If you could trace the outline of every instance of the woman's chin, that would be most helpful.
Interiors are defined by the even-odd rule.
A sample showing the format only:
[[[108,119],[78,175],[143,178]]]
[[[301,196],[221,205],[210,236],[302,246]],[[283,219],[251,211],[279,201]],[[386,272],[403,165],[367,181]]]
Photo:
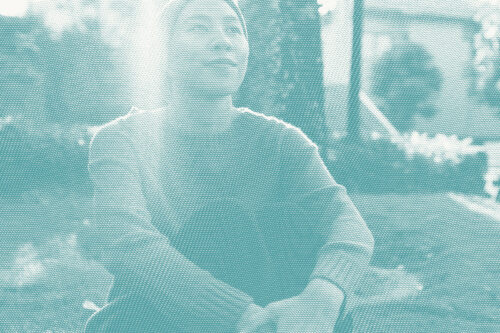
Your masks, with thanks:
[[[213,82],[208,84],[207,84],[196,87],[200,93],[202,93],[208,96],[219,97],[225,96],[232,95],[236,93],[239,87],[234,85],[235,84],[225,84],[221,82]]]

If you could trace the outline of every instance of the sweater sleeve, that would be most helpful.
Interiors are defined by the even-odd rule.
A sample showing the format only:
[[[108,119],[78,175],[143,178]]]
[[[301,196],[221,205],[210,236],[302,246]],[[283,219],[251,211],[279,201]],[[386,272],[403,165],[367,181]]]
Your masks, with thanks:
[[[92,219],[89,224],[86,237],[91,244],[90,251],[115,277],[119,276],[132,290],[148,299],[163,313],[181,327],[192,328],[192,331],[199,331],[203,325],[214,325],[223,331],[234,331],[241,316],[253,299],[245,293],[217,279],[207,271],[196,265],[173,247],[166,236],[158,231],[152,223],[141,187],[139,161],[132,141],[123,129],[116,126],[105,126],[94,136],[90,144],[88,168],[94,190]]]
[[[317,232],[323,244],[317,254],[317,263],[309,279],[322,276],[334,283],[343,291],[346,296],[354,291],[367,268],[373,252],[374,242],[372,235],[356,207],[347,195],[346,188],[335,181],[326,167],[319,153],[318,148],[301,130],[292,126],[284,129],[281,146],[282,152],[281,186],[285,200],[291,200],[303,206],[310,215],[314,228],[311,232]]]

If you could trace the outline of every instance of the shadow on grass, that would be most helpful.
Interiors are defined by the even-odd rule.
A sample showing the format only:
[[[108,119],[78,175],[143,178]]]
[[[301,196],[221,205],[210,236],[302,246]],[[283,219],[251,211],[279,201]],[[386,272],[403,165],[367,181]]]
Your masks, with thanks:
[[[500,224],[466,209],[443,194],[383,195],[352,195],[353,200],[373,232],[376,242],[372,268],[365,277],[355,299],[350,305],[353,310],[355,332],[500,332],[500,253]],[[18,236],[2,251],[3,259],[0,268],[0,332],[39,332],[50,331],[80,332],[93,310],[83,307],[84,301],[90,301],[99,307],[103,306],[111,283],[111,276],[97,263],[84,258],[79,251],[78,241],[71,231],[84,219],[89,202],[87,197],[61,191],[52,193],[34,192],[11,201],[0,200],[2,219],[21,217],[32,225],[36,222],[60,218],[71,226],[58,229],[52,226],[48,232],[40,229],[44,235],[30,235],[35,229],[26,229],[9,235],[21,235],[24,231],[27,236],[23,239]]]

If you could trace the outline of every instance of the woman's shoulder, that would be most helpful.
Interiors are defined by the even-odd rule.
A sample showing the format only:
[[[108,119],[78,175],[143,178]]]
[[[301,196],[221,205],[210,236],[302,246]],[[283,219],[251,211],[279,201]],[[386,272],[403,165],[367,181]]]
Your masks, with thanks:
[[[284,141],[293,144],[300,142],[310,145],[315,145],[309,137],[305,134],[301,128],[283,120],[276,116],[267,115],[259,112],[253,111],[247,108],[240,108],[241,111],[246,112],[249,116],[254,122],[259,123],[271,130],[280,138],[280,142]]]
[[[245,107],[241,107],[237,109],[239,109],[242,113],[246,114],[248,119],[256,125],[258,125],[280,132],[290,127],[295,127],[276,116],[270,115],[255,111]]]
[[[141,109],[134,106],[126,114],[118,117],[96,128],[95,132],[96,134],[102,131],[109,132],[118,132],[128,137],[132,138],[138,135],[143,137],[145,133],[151,133],[154,126],[159,124],[159,120],[161,109]]]

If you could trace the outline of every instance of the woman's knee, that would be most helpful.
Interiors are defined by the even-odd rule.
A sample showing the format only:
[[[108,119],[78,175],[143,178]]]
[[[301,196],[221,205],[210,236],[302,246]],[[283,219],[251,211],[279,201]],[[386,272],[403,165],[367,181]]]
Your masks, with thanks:
[[[201,244],[205,244],[211,247],[226,249],[243,250],[248,250],[262,245],[262,236],[259,234],[258,225],[253,211],[245,206],[241,201],[234,198],[222,197],[224,198],[213,199],[207,202],[196,210],[181,230],[180,238],[187,240],[195,240]]]
[[[196,243],[196,248],[217,251],[238,250],[255,250],[262,245],[262,238],[257,227],[255,216],[251,210],[245,207],[243,203],[237,199],[229,197],[223,197],[210,200],[194,211],[190,218],[182,228],[177,238],[180,243],[191,244]]]
[[[204,225],[209,225],[215,227],[220,226],[240,224],[247,221],[255,218],[253,212],[248,208],[247,208],[241,200],[231,197],[221,197],[219,198],[211,199],[195,210],[191,216],[189,223],[193,223]]]

